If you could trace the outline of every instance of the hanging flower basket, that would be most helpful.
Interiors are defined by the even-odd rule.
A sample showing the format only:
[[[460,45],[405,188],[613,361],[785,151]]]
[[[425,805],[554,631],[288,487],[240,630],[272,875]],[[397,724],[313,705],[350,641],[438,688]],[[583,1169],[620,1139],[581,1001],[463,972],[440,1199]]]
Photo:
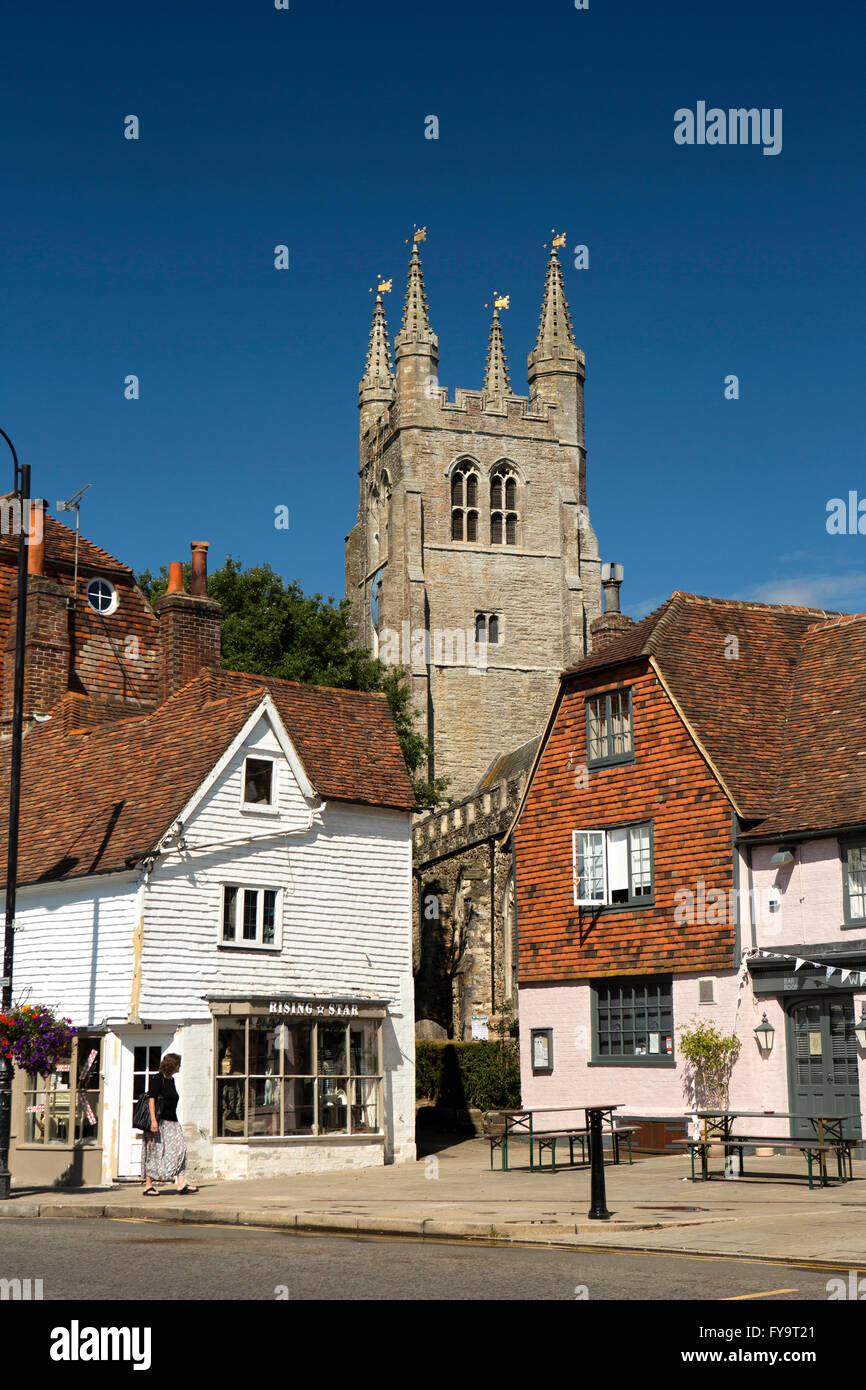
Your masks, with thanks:
[[[68,1056],[75,1031],[69,1019],[59,1018],[44,1005],[22,1005],[0,1015],[0,1053],[21,1070],[35,1072],[44,1077],[53,1073],[59,1061]]]

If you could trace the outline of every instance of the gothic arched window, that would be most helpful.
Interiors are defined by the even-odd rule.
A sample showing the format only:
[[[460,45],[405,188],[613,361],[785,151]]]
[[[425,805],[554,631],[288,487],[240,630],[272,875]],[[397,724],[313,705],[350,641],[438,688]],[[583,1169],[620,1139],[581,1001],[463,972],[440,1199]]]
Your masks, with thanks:
[[[383,471],[380,484],[379,519],[379,546],[382,557],[387,558],[390,552],[391,496],[392,492],[390,480],[388,473]]]
[[[491,478],[490,489],[490,508],[491,544],[501,544],[516,545],[518,541],[519,521],[517,476],[508,465],[498,467]]]
[[[453,473],[451,483],[451,538],[454,540],[474,542],[478,540],[478,502],[479,480],[477,471],[471,463],[466,462],[459,465]]]
[[[378,563],[380,555],[379,510],[379,493],[374,483],[369,489],[367,499],[367,518],[366,522],[367,536],[367,561],[368,569],[373,567]]]

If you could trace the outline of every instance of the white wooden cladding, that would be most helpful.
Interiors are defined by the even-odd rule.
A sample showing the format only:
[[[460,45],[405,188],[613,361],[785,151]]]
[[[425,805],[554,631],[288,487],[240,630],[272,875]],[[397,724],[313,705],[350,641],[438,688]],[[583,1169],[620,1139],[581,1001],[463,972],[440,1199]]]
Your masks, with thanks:
[[[182,826],[182,846],[159,856],[149,873],[135,871],[125,880],[92,878],[58,886],[37,886],[20,890],[14,985],[16,999],[29,987],[35,1000],[57,1004],[79,1024],[124,1020],[136,1012],[143,1021],[209,1018],[205,994],[323,994],[379,998],[405,1009],[411,1001],[411,833],[409,812],[306,798],[264,714]],[[281,943],[279,949],[221,947],[222,890],[225,883],[280,889]],[[244,759],[252,752],[276,756],[276,812],[243,808],[241,783]],[[140,991],[135,1005],[136,951],[140,952]],[[135,939],[139,913],[144,924],[139,945]]]

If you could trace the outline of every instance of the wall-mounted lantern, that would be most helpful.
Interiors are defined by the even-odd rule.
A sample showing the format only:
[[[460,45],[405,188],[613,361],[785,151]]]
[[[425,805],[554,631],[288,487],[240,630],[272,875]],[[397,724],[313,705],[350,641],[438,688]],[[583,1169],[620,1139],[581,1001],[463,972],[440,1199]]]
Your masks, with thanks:
[[[770,862],[774,865],[784,865],[794,862],[796,855],[796,847],[788,845],[781,845],[773,855]]]
[[[866,1048],[866,1003],[862,1007],[861,1017],[859,1021],[855,1026],[855,1034],[862,1048]]]
[[[773,1048],[775,1029],[769,1022],[765,1012],[760,1023],[754,1030],[754,1033],[760,1049],[768,1055]]]

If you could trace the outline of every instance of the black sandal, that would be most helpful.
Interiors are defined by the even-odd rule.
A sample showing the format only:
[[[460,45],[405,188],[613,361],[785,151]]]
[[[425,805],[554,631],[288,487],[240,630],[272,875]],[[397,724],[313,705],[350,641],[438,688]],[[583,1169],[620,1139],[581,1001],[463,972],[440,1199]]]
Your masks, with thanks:
[[[157,1196],[161,1195],[159,1191],[151,1185],[151,1186],[143,1190],[143,1195],[148,1197]]]
[[[195,1184],[185,1184],[183,1188],[175,1189],[176,1194],[181,1195],[187,1193],[193,1194],[198,1193],[199,1189]]]

